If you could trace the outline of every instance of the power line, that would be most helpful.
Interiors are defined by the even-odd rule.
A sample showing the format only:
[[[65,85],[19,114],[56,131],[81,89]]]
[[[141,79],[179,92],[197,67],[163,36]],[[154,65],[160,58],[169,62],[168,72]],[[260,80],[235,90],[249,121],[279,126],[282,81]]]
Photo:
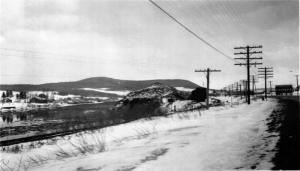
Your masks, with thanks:
[[[26,53],[36,54],[49,55],[53,56],[53,55],[57,56],[72,57],[79,58],[83,58],[79,56],[68,55],[64,55],[51,52],[44,52],[40,51],[28,50],[15,49],[7,48],[1,48],[0,46],[0,50],[9,51],[19,52]]]
[[[85,62],[85,61],[77,59],[73,59],[69,58],[70,59],[62,58],[47,58],[39,56],[34,56],[30,55],[32,56],[24,55],[6,54],[0,53],[0,56],[3,57],[10,57],[25,58],[34,58],[40,60],[53,60],[53,59],[62,61],[77,62]]]
[[[295,75],[296,79],[296,85],[297,95],[299,95],[299,86],[298,79],[299,75]]]
[[[179,21],[174,17],[166,11],[156,3],[151,0],[148,1],[150,2],[159,9],[163,12],[169,17],[175,21],[175,22],[181,26],[187,31],[193,35],[201,41],[210,47],[224,56],[229,59],[234,61],[234,59],[224,53],[223,52],[212,45],[204,39],[191,30],[186,26]]]
[[[225,31],[222,29],[220,30],[220,29],[216,31],[215,28],[221,28],[219,27],[212,27],[209,25],[217,23],[216,24],[220,23],[218,22],[217,21],[216,23],[215,18],[207,17],[201,18],[204,19],[206,23],[211,23],[209,24],[204,24],[198,19],[193,20],[193,25],[195,25],[195,22],[198,27],[200,24],[200,28],[203,29],[204,27],[206,34],[209,34],[209,36],[213,36],[214,35],[210,32],[213,30],[215,31],[213,32],[221,31]],[[211,12],[211,8],[207,8],[207,5],[204,5],[201,9],[201,11],[195,6],[199,3],[197,3],[192,5],[191,6],[187,12],[184,12],[187,14],[188,12],[189,18],[195,18],[195,16],[192,12],[191,14],[191,9],[197,12],[201,12],[204,13],[205,12],[210,10]],[[214,42],[215,46],[218,42]],[[198,18],[197,15],[196,17]],[[218,19],[218,16],[217,17]],[[224,33],[223,34],[224,36]]]
[[[211,18],[205,17],[201,18],[201,19],[210,24],[207,24],[203,25],[200,21],[199,19],[195,19],[192,24],[192,28],[199,29],[201,30],[200,34],[202,33],[207,34],[211,37],[213,36],[212,31],[215,32],[222,33],[220,34],[225,35],[229,33],[229,30],[222,26],[223,25],[230,23],[233,25],[241,26],[245,26],[241,23],[241,19],[235,20],[237,19],[233,20],[230,18],[236,18],[240,17],[236,13],[232,13],[233,10],[231,8],[229,9],[226,7],[228,6],[221,2],[215,2],[207,1],[208,5],[212,5],[212,7],[208,8],[206,4],[200,7],[198,3],[192,4],[190,10],[182,10],[185,8],[177,8],[182,6],[181,1],[177,2],[171,1],[175,3],[173,3],[163,2],[167,4],[167,10],[174,15],[176,15],[179,9],[179,13],[185,15],[189,18],[192,19],[196,18],[195,13],[196,11],[196,15],[198,12],[205,13],[209,13],[209,10],[211,13],[215,13],[221,10],[225,13],[221,15],[217,15],[216,17],[209,17]],[[214,45],[218,44],[218,47],[224,47],[224,44],[220,44],[219,42],[229,42],[230,40],[229,38],[223,37],[226,40],[214,42]],[[236,32],[240,34],[238,35],[243,35],[242,31],[244,27],[237,29],[236,28]],[[252,70],[250,71],[252,75],[257,75],[256,70]],[[198,9],[201,8],[201,11]],[[179,5],[176,4],[179,3]],[[182,18],[177,18],[180,19]]]
[[[90,58],[77,56],[65,55],[48,52],[37,51],[27,50],[14,49],[0,48],[0,55],[2,57],[8,57],[27,58],[32,58],[40,60],[64,61],[80,63],[84,62],[84,63],[92,61],[94,63],[99,63],[103,64],[103,62],[93,60]],[[2,49],[3,52],[1,52]]]
[[[59,76],[57,75],[49,75],[41,74],[43,75],[35,74],[1,74],[2,77],[30,77],[28,78],[33,77],[38,77],[42,76],[43,78],[46,77],[50,78]],[[69,78],[73,75],[61,75],[60,73],[59,77],[62,77]]]
[[[194,26],[197,28],[195,29],[199,28],[202,30],[202,29],[206,29],[204,31],[207,31],[207,29],[212,30],[213,28],[215,32],[220,32],[224,35],[226,35],[228,30],[221,29],[221,30],[217,30],[214,28],[220,28],[220,23],[223,24],[220,22],[215,20],[215,18],[209,19],[203,18],[205,21],[211,23],[210,25],[217,25],[219,26],[209,28],[204,25],[202,25],[199,22],[199,20],[194,20],[192,24],[192,26]],[[173,3],[166,3],[168,7],[167,10],[174,15],[175,15],[178,13],[188,17],[188,18],[193,19],[195,18],[195,15],[191,9],[188,11],[182,9],[184,8],[178,8],[178,5]],[[227,21],[229,20],[227,18],[231,18],[229,17],[225,18],[222,14],[223,17],[221,18],[218,17],[217,19],[223,21]],[[195,9],[195,5],[192,5],[192,10],[200,11],[196,8]],[[211,10],[205,7],[207,6],[205,4],[204,8],[202,11],[204,10]],[[210,31],[208,31],[209,36],[213,36]],[[225,42],[229,41],[228,38]],[[200,27],[198,26],[200,25],[202,26]],[[203,74],[206,72],[202,72]],[[179,19],[183,18],[181,17],[182,18],[177,18]],[[218,7],[217,11],[219,9]],[[233,21],[229,21],[230,22],[232,22]],[[179,9],[179,13],[178,11]],[[202,32],[204,33],[206,32]],[[237,87],[239,87],[238,85]],[[173,9],[174,8],[176,9]],[[206,28],[203,28],[204,27]],[[225,31],[227,32],[224,32]]]

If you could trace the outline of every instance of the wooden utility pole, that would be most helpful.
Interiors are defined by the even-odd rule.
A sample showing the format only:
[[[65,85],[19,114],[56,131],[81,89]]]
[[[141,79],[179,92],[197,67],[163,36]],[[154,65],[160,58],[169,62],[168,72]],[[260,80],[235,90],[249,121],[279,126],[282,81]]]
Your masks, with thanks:
[[[230,97],[231,95],[231,93],[230,86],[227,86],[228,94]]]
[[[272,95],[272,81],[269,81],[270,91],[270,95]]]
[[[243,85],[239,84],[240,92],[241,100],[242,98],[242,86]]]
[[[271,67],[265,67],[261,68],[257,68],[260,70],[258,70],[259,74],[257,75],[261,76],[258,78],[264,78],[265,82],[265,99],[267,99],[267,80],[268,78],[272,78],[273,76],[273,68]]]
[[[236,83],[236,93],[237,97],[239,93],[239,85],[237,81]]]
[[[207,68],[208,69],[202,70],[195,70],[195,72],[206,72],[207,83],[206,94],[206,104],[208,110],[209,107],[209,91],[210,77],[210,73],[213,72],[221,72],[221,70],[219,70]]]
[[[241,80],[243,88],[243,93],[242,91],[243,96],[245,96],[246,101],[247,99],[246,93],[247,87],[247,81],[245,80]]]
[[[230,85],[229,86],[230,92],[230,96],[234,95],[233,94],[232,84]]]
[[[252,82],[251,80],[252,83],[252,87],[253,93],[255,96],[255,83],[258,81],[255,79],[255,75],[250,75],[252,76]]]
[[[299,75],[295,75],[296,79],[296,85],[297,95],[299,95],[299,88],[298,79]]]
[[[255,93],[254,88],[255,80],[254,75],[252,75],[252,88],[254,95]]]
[[[244,50],[244,52],[233,53],[235,54],[233,55],[246,55],[246,57],[240,58],[236,58],[234,59],[242,60],[246,60],[246,63],[237,63],[234,65],[240,65],[240,66],[244,65],[247,66],[247,101],[249,105],[250,103],[250,66],[252,65],[256,66],[257,65],[261,65],[262,63],[253,62],[249,62],[251,61],[249,60],[262,59],[262,57],[249,57],[253,54],[258,54],[263,52],[261,51],[251,51],[252,49],[261,48],[262,48],[262,45],[258,46],[254,46],[236,47],[233,49],[238,50]]]

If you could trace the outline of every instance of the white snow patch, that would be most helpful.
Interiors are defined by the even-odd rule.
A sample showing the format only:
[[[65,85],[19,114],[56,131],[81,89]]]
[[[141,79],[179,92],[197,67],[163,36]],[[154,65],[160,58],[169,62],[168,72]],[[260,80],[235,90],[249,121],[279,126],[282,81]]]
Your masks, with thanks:
[[[73,98],[78,98],[82,97],[79,95],[71,95],[73,94],[64,95],[54,94],[53,97],[54,100],[58,100],[70,98],[72,99]]]
[[[174,87],[178,90],[181,91],[185,91],[190,92],[194,90],[194,89],[182,87]]]
[[[116,91],[114,90],[109,90],[109,88],[80,88],[83,90],[95,91],[100,92],[112,94],[116,94],[122,96],[128,95],[127,94],[131,91],[125,90]]]
[[[109,98],[110,97],[106,97],[94,96],[89,96],[85,98],[91,99],[95,99],[108,100]]]

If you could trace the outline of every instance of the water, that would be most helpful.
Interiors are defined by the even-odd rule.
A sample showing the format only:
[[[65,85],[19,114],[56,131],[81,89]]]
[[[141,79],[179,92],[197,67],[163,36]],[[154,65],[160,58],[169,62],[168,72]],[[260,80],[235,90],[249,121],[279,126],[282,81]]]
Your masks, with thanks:
[[[29,136],[46,134],[58,132],[70,131],[80,129],[85,129],[104,126],[108,124],[110,116],[110,108],[112,108],[114,104],[112,103],[100,103],[96,104],[86,104],[71,106],[57,108],[51,109],[42,109],[27,111],[9,111],[0,113],[0,141],[7,140]]]

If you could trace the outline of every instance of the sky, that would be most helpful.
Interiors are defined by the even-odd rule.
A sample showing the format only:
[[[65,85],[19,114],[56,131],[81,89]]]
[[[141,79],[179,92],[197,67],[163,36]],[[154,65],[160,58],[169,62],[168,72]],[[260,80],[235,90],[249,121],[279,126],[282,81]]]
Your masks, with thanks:
[[[264,62],[261,66],[251,67],[251,74],[257,74],[258,67],[273,67],[275,77],[271,79],[273,85],[278,84],[296,84],[295,74],[299,74],[299,2],[295,0],[205,0],[179,1],[171,0],[167,1],[153,0],[161,7],[203,39],[227,55],[230,59],[211,48],[187,31],[147,0],[37,0],[0,0],[0,84],[15,84],[19,83],[32,84],[66,81],[74,81],[86,78],[101,76],[130,80],[163,79],[184,79],[192,81],[202,86],[206,84],[206,78],[204,73],[193,72],[197,69],[221,69],[221,72],[211,73],[211,88],[221,88],[246,78],[246,67],[233,64],[244,61],[231,60],[235,57],[244,57],[234,55],[234,47],[250,45],[262,45],[262,54],[251,55],[254,57],[264,57],[256,62]],[[263,87],[263,79],[258,79],[257,87]]]

